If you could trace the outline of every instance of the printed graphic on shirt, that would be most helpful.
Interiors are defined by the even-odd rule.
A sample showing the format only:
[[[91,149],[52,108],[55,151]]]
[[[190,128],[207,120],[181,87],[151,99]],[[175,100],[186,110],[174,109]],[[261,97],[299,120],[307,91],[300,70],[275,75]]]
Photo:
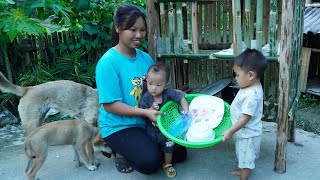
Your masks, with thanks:
[[[136,107],[138,107],[139,102],[141,98],[142,89],[142,85],[143,79],[138,77],[133,77],[135,78],[131,79],[131,81],[134,86],[133,90],[130,93],[130,95],[133,95],[136,103]]]

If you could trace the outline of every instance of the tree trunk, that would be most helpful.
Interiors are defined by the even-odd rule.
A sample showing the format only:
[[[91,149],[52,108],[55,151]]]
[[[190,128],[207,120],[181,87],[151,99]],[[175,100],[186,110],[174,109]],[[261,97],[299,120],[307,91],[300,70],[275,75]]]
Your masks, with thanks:
[[[7,48],[6,44],[4,44],[4,46],[3,44],[1,48],[2,50],[4,59],[5,67],[6,67],[8,80],[11,82],[13,82],[11,67],[10,61],[9,60]]]
[[[293,6],[293,0],[282,0],[282,17],[281,22],[282,25],[281,30],[281,51],[279,61],[279,85],[278,114],[277,119],[278,123],[277,130],[277,140],[275,156],[275,165],[274,170],[278,173],[286,173],[286,154],[287,144],[288,124],[289,102],[289,90],[290,76],[292,56],[292,50],[291,52],[292,47],[293,31],[293,24],[292,20],[294,7]]]
[[[159,20],[158,13],[156,10],[155,4],[155,0],[147,0],[146,3],[147,11],[148,37],[148,54],[155,60],[156,60],[157,52],[157,35],[159,35]],[[163,26],[162,28],[164,28]]]

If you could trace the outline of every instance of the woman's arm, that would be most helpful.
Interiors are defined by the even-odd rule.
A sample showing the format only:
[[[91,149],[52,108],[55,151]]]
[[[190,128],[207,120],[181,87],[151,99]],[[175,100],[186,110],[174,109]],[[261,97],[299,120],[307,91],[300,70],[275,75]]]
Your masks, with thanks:
[[[162,114],[164,114],[164,112],[156,111],[158,110],[148,109],[144,109],[130,106],[124,103],[120,102],[116,102],[105,104],[103,104],[104,109],[109,112],[115,114],[125,116],[143,116],[149,119],[154,122],[156,122],[156,116]]]

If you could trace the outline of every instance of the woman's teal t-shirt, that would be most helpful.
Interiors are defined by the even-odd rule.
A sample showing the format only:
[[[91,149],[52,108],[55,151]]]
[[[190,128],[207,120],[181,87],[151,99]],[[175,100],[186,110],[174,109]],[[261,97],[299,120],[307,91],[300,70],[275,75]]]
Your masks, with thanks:
[[[130,58],[119,53],[113,48],[111,48],[102,56],[97,65],[96,70],[96,80],[99,97],[99,103],[112,103],[118,101],[131,106],[138,106],[141,97],[143,77],[147,74],[148,69],[154,62],[148,54],[136,48],[136,58]],[[139,116],[122,116],[113,114],[106,111],[101,104],[100,108],[99,121],[100,130],[103,138],[123,129],[131,127],[145,127],[145,120]]]

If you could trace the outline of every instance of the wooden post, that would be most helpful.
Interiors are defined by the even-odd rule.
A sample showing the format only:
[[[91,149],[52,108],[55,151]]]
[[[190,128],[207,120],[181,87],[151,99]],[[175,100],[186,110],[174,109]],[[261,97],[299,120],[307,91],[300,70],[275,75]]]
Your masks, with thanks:
[[[156,60],[157,52],[157,37],[159,34],[159,19],[158,14],[155,7],[155,0],[147,0],[146,3],[147,15],[148,41],[148,54],[155,60]]]
[[[281,25],[282,23],[281,32],[281,51],[279,61],[279,93],[278,106],[279,104],[278,111],[277,120],[278,124],[277,129],[277,137],[275,157],[275,163],[274,170],[278,173],[286,173],[286,154],[287,144],[288,124],[289,102],[289,93],[290,73],[291,67],[292,53],[291,48],[292,50],[293,29],[292,24],[293,24],[292,20],[293,14],[293,0],[282,0],[282,12]]]

